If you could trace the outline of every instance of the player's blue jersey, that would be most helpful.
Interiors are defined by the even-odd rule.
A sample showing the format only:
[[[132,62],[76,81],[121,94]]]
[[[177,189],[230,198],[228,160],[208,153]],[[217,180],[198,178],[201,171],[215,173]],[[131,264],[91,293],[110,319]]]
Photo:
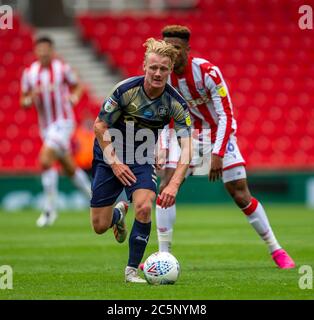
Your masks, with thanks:
[[[128,159],[127,155],[130,150],[135,150],[146,140],[134,138],[142,134],[137,135],[141,129],[150,129],[153,134],[154,140],[151,144],[155,145],[162,128],[169,123],[172,117],[174,121],[175,130],[180,130],[181,137],[191,135],[190,124],[190,118],[187,103],[182,97],[171,85],[167,84],[163,93],[158,98],[150,99],[146,94],[143,87],[144,81],[144,76],[135,77],[129,78],[117,84],[104,102],[98,117],[106,123],[110,129],[118,129],[117,131],[121,132],[123,139],[120,139],[120,146],[115,136],[113,140],[114,149],[123,149],[123,159],[119,159],[125,163],[129,163],[125,159]],[[100,148],[97,139],[95,139],[94,148],[94,157],[99,160],[104,158]]]

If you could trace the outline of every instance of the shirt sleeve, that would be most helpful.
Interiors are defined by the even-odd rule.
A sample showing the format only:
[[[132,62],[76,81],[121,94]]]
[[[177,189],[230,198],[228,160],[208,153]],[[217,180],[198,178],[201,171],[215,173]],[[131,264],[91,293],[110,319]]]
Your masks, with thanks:
[[[111,94],[110,94],[108,98],[105,99],[101,109],[99,113],[98,117],[103,121],[110,127],[117,121],[120,116],[122,112],[121,104],[120,104],[119,100],[118,91],[116,90]]]
[[[69,64],[65,64],[64,67],[64,78],[66,82],[67,83],[71,86],[73,86],[77,85],[79,81],[78,78],[77,73],[73,70]]]
[[[23,72],[21,79],[21,92],[23,93],[27,93],[31,90],[31,86],[28,79],[28,69],[25,69]]]
[[[205,73],[204,80],[207,88],[210,94],[214,107],[216,113],[218,117],[218,125],[216,134],[216,138],[213,149],[212,153],[223,157],[225,153],[227,144],[231,133],[233,132],[232,125],[233,117],[231,100],[229,94],[228,89],[220,71],[217,66],[209,66]]]
[[[170,116],[173,118],[174,122],[174,128],[176,131],[178,136],[182,137],[186,137],[191,136],[191,122],[190,113],[189,113],[187,104],[183,98],[182,97],[182,101],[174,100],[173,101]]]

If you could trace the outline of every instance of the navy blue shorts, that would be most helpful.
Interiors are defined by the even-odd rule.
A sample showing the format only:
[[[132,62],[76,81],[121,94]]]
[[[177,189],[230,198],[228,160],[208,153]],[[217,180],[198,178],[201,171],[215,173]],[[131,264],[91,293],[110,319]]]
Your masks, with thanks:
[[[103,160],[98,160],[94,159],[92,167],[92,196],[90,204],[91,207],[103,207],[111,205],[114,203],[124,188],[127,196],[130,201],[132,201],[132,195],[135,190],[140,189],[147,189],[157,193],[157,183],[156,170],[154,166],[150,164],[138,165],[139,164],[128,165],[138,180],[130,186],[124,186],[114,174],[110,166],[106,165]]]

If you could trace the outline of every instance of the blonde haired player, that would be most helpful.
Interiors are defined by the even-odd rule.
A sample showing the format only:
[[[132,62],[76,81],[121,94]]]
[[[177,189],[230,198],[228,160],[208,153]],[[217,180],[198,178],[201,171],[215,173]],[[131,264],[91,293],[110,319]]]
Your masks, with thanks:
[[[145,43],[146,50],[143,65],[145,75],[129,78],[117,84],[105,100],[94,125],[95,134],[91,208],[91,219],[94,230],[97,234],[102,234],[112,227],[117,242],[121,243],[125,241],[127,237],[125,218],[128,207],[126,203],[122,201],[115,203],[119,195],[124,189],[128,199],[132,201],[134,206],[135,217],[129,239],[129,256],[124,275],[126,282],[144,283],[147,282],[138,275],[138,266],[143,256],[149,239],[151,228],[151,212],[157,189],[157,182],[154,149],[160,130],[174,118],[174,128],[181,133],[181,155],[174,173],[165,186],[160,196],[161,205],[165,207],[174,205],[176,195],[188,168],[191,157],[191,144],[189,115],[186,102],[173,87],[166,83],[172,70],[177,51],[164,41],[160,41],[150,38]],[[148,143],[145,155],[140,152],[144,140],[135,139],[144,130]]]
[[[192,127],[195,132],[192,146],[196,145],[195,150],[201,150],[201,156],[209,163],[209,180],[214,181],[222,179],[226,189],[236,204],[246,216],[248,221],[267,246],[275,263],[280,269],[295,268],[295,263],[285,250],[279,244],[274,234],[262,204],[255,198],[250,193],[246,177],[245,162],[238,147],[236,137],[236,121],[233,116],[232,103],[226,84],[219,68],[203,58],[194,57],[189,54],[190,49],[189,42],[191,32],[187,27],[178,25],[165,26],[162,32],[163,39],[174,46],[178,52],[173,71],[169,79],[169,83],[176,88],[188,103],[192,121]],[[159,251],[170,251],[172,240],[172,235],[176,212],[175,204],[165,209],[157,197],[156,215],[159,246]],[[175,140],[170,139],[168,164],[161,180],[160,192],[171,177],[177,161],[180,151]],[[199,154],[192,158],[191,164],[199,164]],[[189,169],[189,173],[193,174],[193,169]]]
[[[21,107],[28,108],[34,104],[37,110],[40,129],[40,134],[43,141],[43,145],[41,149],[39,158],[42,169],[42,183],[44,191],[44,204],[43,211],[37,221],[37,226],[42,227],[52,225],[57,217],[57,194],[58,172],[53,166],[56,161],[61,164],[66,174],[70,177],[74,184],[90,199],[90,182],[86,173],[75,165],[70,152],[70,141],[75,125],[74,112],[73,114],[72,105],[78,102],[81,95],[82,89],[76,75],[68,64],[55,57],[53,40],[48,37],[41,37],[36,40],[35,47],[35,53],[37,60],[24,70],[21,81]]]

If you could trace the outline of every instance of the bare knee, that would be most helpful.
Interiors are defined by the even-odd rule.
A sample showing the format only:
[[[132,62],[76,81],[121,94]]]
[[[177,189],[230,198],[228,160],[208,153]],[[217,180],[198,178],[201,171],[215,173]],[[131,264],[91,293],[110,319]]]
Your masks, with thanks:
[[[73,160],[69,154],[66,155],[66,156],[60,159],[60,164],[61,162],[64,171],[67,176],[71,178],[72,177],[75,175],[76,167]]]
[[[100,210],[100,208],[92,208],[91,211],[91,223],[94,230],[96,234],[102,234],[106,232],[111,226],[111,223],[112,217],[110,218],[107,213],[106,211]]]
[[[150,203],[146,202],[138,204],[135,207],[136,219],[141,222],[143,223],[147,223],[150,222],[151,218],[151,214],[152,206]]]
[[[47,170],[51,168],[55,160],[53,151],[45,148],[41,151],[39,158],[39,162],[42,169],[43,170]]]
[[[51,158],[50,160],[47,156],[43,155],[41,155],[39,159],[40,165],[42,169],[43,170],[47,170],[51,168],[52,164]]]
[[[251,195],[247,185],[246,180],[239,180],[235,181],[232,181],[225,184],[226,188],[236,204],[241,208],[245,207],[250,204],[251,199]]]
[[[95,233],[100,234],[102,234],[106,232],[110,227],[110,225],[104,221],[98,218],[93,218],[92,221],[92,225],[95,232]]]
[[[72,167],[63,166],[64,171],[67,176],[71,178],[72,177],[75,175],[75,170],[76,172],[74,165],[73,167],[71,166]]]
[[[233,196],[233,198],[234,202],[241,208],[243,208],[247,206],[250,202],[250,196],[247,192],[240,190],[242,191],[236,190]]]

